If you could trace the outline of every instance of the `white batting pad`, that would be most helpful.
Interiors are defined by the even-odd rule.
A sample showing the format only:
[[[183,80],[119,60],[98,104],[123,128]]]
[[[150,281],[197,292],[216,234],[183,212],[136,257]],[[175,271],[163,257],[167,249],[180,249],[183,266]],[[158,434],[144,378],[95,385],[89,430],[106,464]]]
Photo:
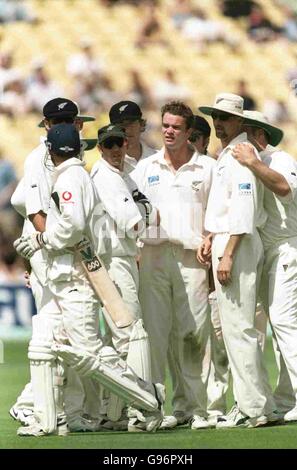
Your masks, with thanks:
[[[97,356],[91,354],[83,351],[75,350],[70,346],[55,343],[52,349],[81,375],[89,376],[96,380],[113,393],[118,396],[131,406],[153,412],[158,409],[158,402],[155,397],[153,385],[137,377],[129,366],[123,361],[119,357],[115,351],[110,347],[103,347]]]

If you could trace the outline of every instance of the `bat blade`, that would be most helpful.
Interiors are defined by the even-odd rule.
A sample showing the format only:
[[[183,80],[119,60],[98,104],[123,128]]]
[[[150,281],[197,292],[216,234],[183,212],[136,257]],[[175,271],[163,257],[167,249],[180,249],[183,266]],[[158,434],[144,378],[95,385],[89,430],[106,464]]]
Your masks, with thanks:
[[[102,261],[94,252],[90,243],[85,240],[77,245],[77,249],[81,256],[81,262],[92,287],[95,293],[100,300],[113,321],[119,329],[131,325],[134,319],[109,275]]]

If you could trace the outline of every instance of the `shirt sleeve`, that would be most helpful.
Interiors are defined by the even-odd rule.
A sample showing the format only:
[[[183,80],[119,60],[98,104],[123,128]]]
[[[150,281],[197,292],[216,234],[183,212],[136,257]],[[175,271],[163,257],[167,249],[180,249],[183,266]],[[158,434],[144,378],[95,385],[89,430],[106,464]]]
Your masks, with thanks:
[[[229,189],[231,193],[230,195],[229,218],[229,229],[230,235],[249,234],[253,233],[255,226],[255,222],[257,202],[257,196],[258,198],[256,179],[252,172],[248,168],[241,165],[235,160],[232,160],[230,167],[229,179],[230,183]]]
[[[84,187],[85,181],[82,180],[67,178],[62,174],[59,178],[54,188],[52,196],[59,214],[56,219],[56,222],[46,229],[45,234],[47,241],[46,248],[49,250],[61,250],[72,247],[82,240],[87,221],[86,208],[88,204],[88,194]]]
[[[142,220],[141,214],[137,207],[125,182],[120,175],[114,174],[113,176],[113,180],[108,179],[101,175],[100,170],[93,176],[93,180],[100,198],[102,201],[106,211],[116,224],[117,229],[125,233],[130,231],[132,236],[134,231],[136,236],[137,234],[133,228],[133,227]]]
[[[31,156],[31,158],[27,159],[24,166],[24,187],[26,198],[26,212],[27,216],[32,214],[36,214],[41,211],[46,214],[48,211],[49,203],[45,204],[44,192],[49,192],[48,187],[48,182],[44,179],[44,174],[41,170],[41,165],[43,165],[42,156],[37,153]]]
[[[15,210],[24,218],[26,218],[26,207],[25,196],[24,179],[22,178],[19,182],[11,198],[11,203]]]
[[[289,194],[285,196],[280,196],[274,193],[275,197],[279,199],[283,204],[289,204],[296,198],[297,190],[297,163],[290,155],[285,152],[276,152],[272,157],[269,167],[273,170],[279,173],[284,177],[288,184],[290,188]]]

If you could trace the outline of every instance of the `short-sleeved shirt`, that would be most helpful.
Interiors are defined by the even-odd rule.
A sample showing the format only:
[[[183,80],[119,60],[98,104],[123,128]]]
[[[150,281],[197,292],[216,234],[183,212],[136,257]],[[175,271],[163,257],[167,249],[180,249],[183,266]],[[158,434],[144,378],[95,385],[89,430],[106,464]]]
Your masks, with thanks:
[[[149,227],[142,239],[145,244],[153,245],[163,243],[167,241],[181,245],[187,249],[197,249],[205,233],[204,226],[204,219],[212,178],[212,172],[216,162],[207,156],[194,153],[189,161],[183,165],[174,173],[164,158],[164,148],[153,155],[140,162],[130,176],[135,182],[142,193],[146,195],[154,207],[159,210],[161,219],[160,227]]]
[[[264,206],[268,216],[266,223],[260,232],[264,247],[266,249],[289,238],[297,236],[297,162],[287,153],[269,145],[268,145],[264,151],[260,153],[260,157],[265,165],[279,173],[285,178],[291,190],[287,196],[283,197],[277,195],[265,187],[264,198]]]
[[[76,158],[70,158],[56,167],[54,173],[54,177],[55,181],[52,190],[50,204],[46,221],[46,233],[50,249],[58,251],[73,247],[85,236],[92,242],[97,253],[104,253],[101,244],[105,241],[98,239],[98,232],[95,228],[96,224],[99,223],[104,211],[96,190],[94,185],[87,171],[83,167],[85,163]]]
[[[156,153],[156,150],[150,147],[145,143],[141,141],[142,150],[142,154],[139,160],[137,160],[134,158],[126,154],[125,156],[124,165],[124,173],[128,174],[129,173],[134,170],[139,162]]]
[[[227,147],[221,152],[217,161],[207,207],[205,223],[205,227],[209,232],[218,233],[228,233],[231,235],[245,234],[250,234],[254,233],[255,229],[264,226],[267,216],[263,206],[264,186],[253,174],[247,167],[241,165],[237,160],[232,157],[231,151],[238,143],[247,142],[247,133],[241,133],[229,143]]]
[[[44,136],[41,140],[40,145],[31,152],[26,158],[24,166],[24,186],[26,201],[26,212],[27,216],[37,213],[41,211],[47,214],[49,206],[52,186],[53,183],[52,178],[54,168],[52,162],[47,169],[45,165],[45,158],[47,150],[45,144],[45,140]]]
[[[93,166],[91,173],[91,177],[94,183],[100,198],[108,215],[108,224],[112,247],[112,256],[134,256],[137,254],[136,237],[139,233],[134,230],[134,226],[142,221],[142,217],[132,197],[131,193],[123,178],[124,174],[112,166],[102,158]]]

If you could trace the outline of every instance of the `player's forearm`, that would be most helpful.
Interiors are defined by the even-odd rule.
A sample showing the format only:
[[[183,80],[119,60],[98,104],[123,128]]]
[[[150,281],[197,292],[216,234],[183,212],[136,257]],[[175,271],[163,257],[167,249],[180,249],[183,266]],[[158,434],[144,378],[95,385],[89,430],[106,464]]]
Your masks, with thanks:
[[[48,251],[58,251],[63,250],[74,247],[78,243],[82,240],[85,226],[84,224],[75,223],[75,221],[70,219],[65,218],[61,218],[57,223],[50,227],[48,227],[44,233],[45,247]]]
[[[46,219],[46,214],[43,212],[41,211],[35,214],[31,214],[29,215],[29,219],[34,226],[34,228],[37,230],[35,231],[43,232],[45,231]]]
[[[245,234],[238,234],[236,235],[230,235],[230,237],[225,248],[224,252],[224,256],[226,257],[233,258],[238,248],[241,241]]]
[[[256,177],[258,177],[267,188],[277,195],[283,197],[287,196],[291,190],[289,185],[283,175],[266,166],[263,162],[257,159],[258,160],[253,161],[249,167]]]

